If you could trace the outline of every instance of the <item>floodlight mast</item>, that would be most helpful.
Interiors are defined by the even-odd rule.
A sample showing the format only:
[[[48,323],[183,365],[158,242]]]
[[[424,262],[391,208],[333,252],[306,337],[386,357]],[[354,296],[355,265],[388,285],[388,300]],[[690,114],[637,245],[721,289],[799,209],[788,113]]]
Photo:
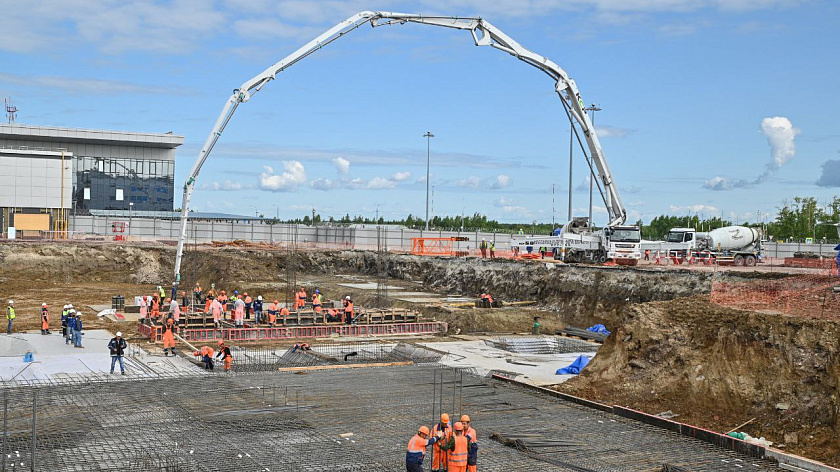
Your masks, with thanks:
[[[180,231],[174,269],[173,294],[180,282],[180,270],[187,232],[190,199],[200,170],[239,105],[247,101],[265,85],[289,67],[346,34],[367,23],[374,27],[411,22],[470,31],[476,46],[489,46],[507,53],[547,74],[556,82],[555,89],[573,126],[579,125],[589,151],[587,162],[599,176],[598,189],[604,201],[609,219],[608,226],[623,225],[626,220],[626,212],[599,142],[585,109],[585,105],[575,83],[562,68],[552,61],[525,48],[491,24],[480,18],[466,18],[383,12],[364,11],[352,16],[338,24],[235,89],[227,101],[210,134],[204,144],[184,186],[181,210]]]

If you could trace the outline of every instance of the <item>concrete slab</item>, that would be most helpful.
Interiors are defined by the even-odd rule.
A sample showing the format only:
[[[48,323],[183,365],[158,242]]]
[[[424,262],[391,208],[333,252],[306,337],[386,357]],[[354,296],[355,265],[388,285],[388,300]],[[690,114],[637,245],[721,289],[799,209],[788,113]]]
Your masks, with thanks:
[[[373,282],[369,283],[355,283],[339,284],[339,286],[360,290],[377,290],[377,283]],[[387,290],[403,290],[403,287],[395,286],[391,286],[386,286]]]
[[[575,376],[573,375],[555,375],[556,370],[569,365],[580,355],[594,357],[595,353],[541,354],[516,354],[486,345],[483,339],[472,341],[442,342],[422,343],[422,345],[447,353],[440,362],[449,366],[474,368],[479,375],[486,375],[492,370],[501,370],[521,374],[515,379],[521,382],[539,386],[551,385],[561,383]]]
[[[441,302],[441,298],[426,298],[404,297],[398,297],[397,300],[413,303],[436,303]]]
[[[392,297],[412,297],[431,296],[435,296],[435,294],[427,292],[397,292],[393,293],[389,292],[388,295]]]
[[[93,377],[110,373],[110,357],[107,344],[114,335],[106,330],[90,330],[84,332],[83,343],[84,349],[75,348],[71,345],[66,345],[60,332],[49,335],[42,335],[38,333],[24,333],[0,336],[0,380],[45,380],[60,381],[89,376]],[[127,372],[133,376],[148,376],[152,373],[178,372],[196,368],[183,358],[152,356],[137,348],[129,345],[129,352],[125,359]],[[34,362],[23,362],[25,352],[33,352]],[[17,354],[21,346],[27,346],[27,351]]]

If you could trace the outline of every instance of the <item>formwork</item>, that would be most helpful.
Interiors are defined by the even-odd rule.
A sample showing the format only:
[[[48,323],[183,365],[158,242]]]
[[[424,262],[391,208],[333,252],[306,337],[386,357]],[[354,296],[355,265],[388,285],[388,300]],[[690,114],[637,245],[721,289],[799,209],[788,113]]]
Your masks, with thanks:
[[[479,437],[479,470],[506,472],[707,470],[711,471],[778,470],[771,462],[742,455],[616,415],[584,407],[523,388],[432,365],[310,371],[305,374],[267,373],[162,376],[137,380],[108,380],[20,386],[6,384],[1,399],[5,470],[181,472],[194,471],[403,471],[406,444],[420,425],[430,426],[442,410],[453,415],[469,414]]]

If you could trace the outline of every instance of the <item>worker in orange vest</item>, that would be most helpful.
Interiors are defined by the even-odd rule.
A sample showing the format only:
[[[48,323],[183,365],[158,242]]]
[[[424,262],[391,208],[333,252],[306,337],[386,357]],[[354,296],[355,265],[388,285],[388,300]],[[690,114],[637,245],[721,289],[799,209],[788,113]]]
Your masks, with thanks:
[[[432,472],[447,470],[447,460],[445,447],[452,435],[452,427],[450,423],[450,418],[448,414],[444,413],[440,415],[440,422],[434,425],[432,430],[433,436],[441,438],[441,443],[435,444],[432,450]]]
[[[51,334],[49,331],[49,323],[50,321],[49,316],[49,312],[47,303],[42,303],[42,323],[41,334],[46,335]]]
[[[314,311],[318,314],[322,314],[322,300],[321,295],[319,289],[316,289],[312,296],[312,303]]]
[[[245,305],[244,312],[244,318],[246,319],[250,319],[250,316],[252,308],[253,301],[252,297],[249,296],[247,292],[245,292],[243,296],[244,296],[244,300],[243,300]]]
[[[268,321],[269,327],[273,327],[276,321],[278,313],[278,307],[279,301],[275,299],[272,303],[269,304],[267,309],[268,315]]]
[[[156,321],[160,315],[160,303],[159,294],[155,293],[152,298],[151,303],[151,318]]]
[[[425,449],[436,442],[442,437],[442,433],[438,431],[438,435],[429,439],[430,430],[425,426],[421,426],[418,431],[411,439],[408,444],[406,454],[406,472],[423,472],[423,461],[425,454]]]
[[[174,356],[175,354],[175,345],[174,334],[177,329],[173,317],[168,317],[164,325],[163,341],[164,351],[164,355],[168,356],[170,348]]]
[[[219,351],[216,355],[216,359],[222,355],[224,363],[224,369],[226,372],[230,372],[233,359],[230,349],[225,343],[223,340],[218,340]]]
[[[225,290],[221,290],[220,294],[218,298],[222,308],[221,311],[222,319],[227,319],[227,308],[228,298]]]
[[[305,308],[307,298],[307,294],[304,287],[300,287],[296,297],[295,309],[298,310]]]
[[[349,295],[345,299],[344,303],[345,325],[351,325],[353,321],[354,313],[354,305]]]
[[[464,425],[464,434],[470,438],[467,459],[467,472],[476,472],[477,464],[477,452],[478,448],[477,437],[477,432],[471,426],[471,418],[467,415],[462,415],[460,422]]]
[[[465,435],[463,422],[456,422],[453,427],[454,434],[443,448],[449,452],[447,472],[466,472],[467,467],[469,444],[471,438]]]
[[[213,360],[214,350],[208,346],[202,346],[200,350],[193,353],[194,356],[201,357],[202,361],[205,365],[205,369],[209,370],[213,370],[214,366]]]

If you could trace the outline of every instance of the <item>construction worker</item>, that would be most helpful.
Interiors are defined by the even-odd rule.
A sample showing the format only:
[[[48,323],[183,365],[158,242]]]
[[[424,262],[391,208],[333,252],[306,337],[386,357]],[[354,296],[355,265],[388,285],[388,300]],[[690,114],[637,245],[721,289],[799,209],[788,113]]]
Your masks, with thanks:
[[[82,320],[82,313],[78,311],[75,315],[75,320],[72,327],[73,329],[73,342],[75,348],[84,348],[82,345],[83,325]]]
[[[219,340],[218,343],[219,351],[216,355],[216,358],[222,357],[224,361],[224,369],[226,372],[230,372],[233,359],[230,349],[225,343],[223,340]]]
[[[435,445],[432,450],[433,454],[432,459],[432,466],[431,470],[434,472],[447,470],[446,453],[445,447],[452,435],[452,427],[450,423],[450,418],[448,414],[444,413],[440,415],[440,422],[434,425],[432,430],[433,436],[441,438],[441,443]]]
[[[286,325],[287,321],[287,319],[290,313],[288,309],[287,309],[285,305],[283,305],[282,307],[281,305],[278,315],[278,317],[282,317],[284,327]]]
[[[276,321],[278,313],[278,305],[279,301],[275,299],[272,303],[270,303],[267,310],[268,316],[268,323],[270,327],[273,327]]]
[[[62,336],[66,337],[67,327],[67,318],[69,310],[69,305],[65,304],[63,307],[61,314],[61,316]]]
[[[73,329],[74,329],[76,313],[74,308],[70,304],[67,317],[67,333],[65,337],[65,344],[68,345],[73,341]]]
[[[318,314],[322,314],[322,300],[321,295],[319,289],[316,289],[312,296],[312,300],[313,310]]]
[[[644,260],[646,261],[650,261],[650,250],[648,249],[647,248],[644,252]]]
[[[180,305],[181,307],[181,311],[184,312],[188,313],[188,309],[190,305],[190,301],[187,297],[186,291],[182,291],[180,292],[181,296],[181,301]]]
[[[495,258],[495,243],[491,241],[489,244],[490,259]]]
[[[209,310],[212,315],[215,328],[218,329],[221,327],[220,322],[222,315],[223,308],[221,303],[210,294],[207,299],[211,302],[210,305]]]
[[[208,346],[202,346],[199,351],[195,351],[193,355],[201,358],[206,370],[213,370],[214,366],[213,358],[214,350]]]
[[[464,427],[464,434],[470,438],[467,459],[467,472],[476,472],[477,464],[477,452],[478,448],[477,437],[477,432],[471,426],[471,421],[469,415],[462,415],[460,421]]]
[[[442,437],[442,432],[438,432],[438,436],[435,436],[429,439],[430,430],[425,426],[421,426],[418,430],[417,434],[412,437],[408,444],[406,454],[406,472],[423,472],[423,460],[425,455],[425,451],[428,446],[432,445]]]
[[[16,318],[16,314],[14,306],[14,301],[9,299],[6,316],[8,321],[7,334],[11,334],[13,326],[14,320]]]
[[[170,349],[171,349],[173,355],[175,355],[175,344],[174,335],[177,327],[173,318],[168,316],[164,324],[163,339],[164,355],[168,357]]]
[[[150,304],[151,310],[151,318],[154,322],[159,318],[160,314],[160,308],[161,300],[159,297],[159,293],[155,293],[152,297]]]
[[[256,324],[259,324],[264,321],[263,318],[263,298],[260,294],[255,301],[254,299],[253,305],[254,313],[254,319]]]
[[[204,311],[205,314],[210,313],[211,309],[212,302],[215,300],[215,296],[209,295],[206,298],[205,302]]]
[[[222,319],[226,319],[227,317],[227,307],[228,299],[225,290],[221,290],[220,294],[218,298],[219,301],[222,307]]]
[[[202,303],[202,299],[203,291],[199,283],[197,281],[193,290],[193,296],[195,300],[195,303],[198,304]]]
[[[127,348],[127,343],[122,337],[122,333],[118,331],[115,337],[110,340],[108,344],[108,348],[110,352],[111,360],[110,374],[114,374],[114,368],[116,363],[119,362],[121,371],[121,375],[125,375],[125,368],[123,358],[125,349]]]
[[[351,325],[353,321],[354,311],[354,305],[349,295],[345,297],[344,306],[345,325]]]
[[[157,285],[157,293],[158,293],[161,300],[165,299],[166,297],[166,293],[164,289],[159,285],[158,287]]]
[[[300,287],[299,291],[297,292],[295,308],[296,311],[303,309],[305,306],[307,298],[307,295],[304,287]]]
[[[215,283],[211,283],[211,289],[207,291],[207,297],[214,296],[212,297],[217,298],[219,294],[216,290],[215,287]]]
[[[148,317],[149,307],[148,296],[144,294],[141,298],[140,305],[140,316],[141,320],[146,318]]]
[[[181,311],[178,303],[176,299],[167,299],[167,303],[169,304],[169,316],[173,319],[175,324],[177,325],[179,324]]]
[[[486,258],[488,245],[485,239],[483,237],[479,247],[481,255],[482,258]]]
[[[250,319],[251,309],[252,309],[253,301],[252,297],[249,296],[247,292],[246,291],[243,295],[244,307],[244,318],[246,319]]]
[[[49,315],[49,311],[47,303],[42,303],[42,323],[41,334],[46,335],[50,334],[49,329],[50,318]]]
[[[243,300],[237,295],[235,295],[234,308],[234,323],[236,327],[240,328],[244,327],[245,304]]]
[[[442,448],[448,451],[448,459],[446,472],[466,472],[467,468],[469,446],[471,438],[465,434],[464,425],[460,422],[456,422],[453,427],[454,435],[446,443]]]
[[[326,315],[325,316],[325,322],[329,323],[330,322],[339,322],[342,320],[342,316],[339,314],[337,310],[333,308],[329,308]]]

